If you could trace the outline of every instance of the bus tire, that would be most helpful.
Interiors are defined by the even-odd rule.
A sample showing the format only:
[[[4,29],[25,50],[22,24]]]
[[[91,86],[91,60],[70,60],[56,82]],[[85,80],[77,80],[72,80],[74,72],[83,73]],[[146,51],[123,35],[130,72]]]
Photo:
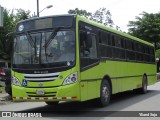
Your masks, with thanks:
[[[100,98],[98,98],[98,105],[101,107],[107,106],[109,104],[111,96],[111,87],[109,83],[109,81],[105,80],[104,79],[101,83],[100,92]]]
[[[57,102],[44,102],[48,105],[53,106],[57,106],[59,102],[60,101],[55,101]]]
[[[140,93],[143,94],[147,93],[147,86],[148,84],[147,77],[148,76],[144,75],[142,81],[142,86],[139,90]]]

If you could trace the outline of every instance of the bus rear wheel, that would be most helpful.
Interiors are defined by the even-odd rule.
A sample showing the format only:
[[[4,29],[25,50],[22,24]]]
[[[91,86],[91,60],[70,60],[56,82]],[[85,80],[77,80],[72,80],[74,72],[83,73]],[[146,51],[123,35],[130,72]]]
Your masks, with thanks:
[[[147,88],[148,82],[147,81],[147,77],[148,76],[144,75],[142,81],[142,88],[140,88],[140,92],[143,94],[147,93]]]
[[[107,80],[103,80],[101,84],[100,93],[100,98],[98,98],[98,105],[102,107],[107,106],[109,104],[111,95],[111,87],[108,81]]]

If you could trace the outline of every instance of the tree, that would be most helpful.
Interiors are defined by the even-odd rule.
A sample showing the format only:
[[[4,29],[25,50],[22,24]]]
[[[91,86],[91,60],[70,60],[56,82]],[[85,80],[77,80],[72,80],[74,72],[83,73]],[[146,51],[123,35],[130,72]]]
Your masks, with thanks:
[[[28,10],[26,11],[22,9],[16,9],[17,13],[16,11],[15,20],[16,23],[22,20],[23,20],[27,19],[31,17],[30,15],[30,11]]]
[[[10,32],[14,32],[16,24],[18,21],[26,19],[30,17],[29,12],[30,14],[30,11],[26,11],[22,9],[17,9],[14,11],[15,10],[10,11],[6,9],[5,8],[3,12],[4,16],[4,27],[0,29],[0,55],[2,59],[2,56],[6,54],[10,56],[12,50],[12,46],[11,42],[7,44],[11,45],[8,47],[10,48],[7,52],[5,49],[6,46],[5,45],[6,35],[10,33]],[[8,37],[9,41],[13,41],[13,36],[10,36]],[[14,13],[15,12],[17,13]]]
[[[153,43],[159,42],[160,38],[160,13],[154,13],[156,14],[150,13],[150,14],[146,12],[144,12],[140,14],[142,16],[140,17],[136,16],[136,21],[129,21],[129,25],[127,26],[131,27],[129,29],[129,34],[130,34],[137,37],[147,41]]]
[[[104,24],[106,26],[113,27],[114,24],[112,19],[111,18],[112,16],[109,10],[106,10],[106,8],[101,8],[98,10],[92,15],[91,20],[92,20],[98,23]]]
[[[106,26],[113,27],[114,24],[112,19],[111,18],[112,16],[109,10],[106,10],[106,8],[102,8],[98,9],[93,15],[91,12],[87,12],[86,10],[80,10],[77,8],[74,10],[69,10],[68,13],[71,14],[76,14],[82,16],[83,16],[98,23],[104,24]]]
[[[86,17],[86,18],[90,19],[92,17],[92,13],[88,12],[85,10],[81,10],[77,8],[74,9],[76,10],[69,10],[68,13],[71,14],[75,14]]]
[[[14,30],[15,23],[14,20],[14,16],[13,11],[10,13],[11,12],[6,9],[5,8],[3,12],[4,18],[4,27],[0,29],[0,57],[1,55],[0,59],[1,58],[6,54],[5,47],[5,40],[6,38],[5,39],[6,34],[7,34],[12,31]]]

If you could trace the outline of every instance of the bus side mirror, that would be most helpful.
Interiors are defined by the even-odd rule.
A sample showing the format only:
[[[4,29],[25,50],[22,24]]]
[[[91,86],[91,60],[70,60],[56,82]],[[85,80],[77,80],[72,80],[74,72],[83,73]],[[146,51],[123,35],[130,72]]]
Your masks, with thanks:
[[[92,34],[91,33],[87,33],[87,35],[86,39],[87,37],[86,41],[87,47],[90,48],[92,47]]]
[[[6,39],[5,42],[5,51],[9,51],[9,39]]]

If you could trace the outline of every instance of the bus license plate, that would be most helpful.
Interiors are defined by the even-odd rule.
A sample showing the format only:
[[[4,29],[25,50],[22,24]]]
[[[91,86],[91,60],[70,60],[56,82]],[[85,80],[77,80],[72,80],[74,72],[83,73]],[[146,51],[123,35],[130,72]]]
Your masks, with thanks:
[[[44,95],[45,91],[44,93],[44,90],[37,90],[36,93],[38,95]]]

